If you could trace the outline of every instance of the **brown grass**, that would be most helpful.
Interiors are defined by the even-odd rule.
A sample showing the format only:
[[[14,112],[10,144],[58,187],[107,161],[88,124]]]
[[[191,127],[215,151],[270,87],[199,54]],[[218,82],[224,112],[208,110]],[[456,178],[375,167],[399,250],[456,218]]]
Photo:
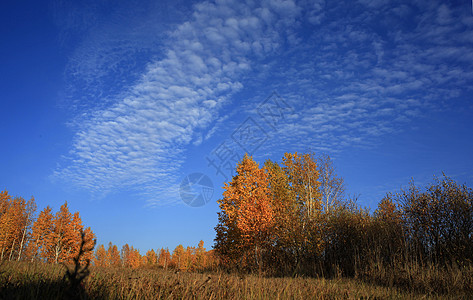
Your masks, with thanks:
[[[235,274],[213,273],[176,273],[172,270],[150,269],[96,268],[92,267],[90,274],[83,282],[84,293],[80,298],[95,299],[394,299],[433,298],[437,299],[468,298],[468,293],[461,292],[438,295],[432,292],[421,294],[399,288],[374,285],[355,279],[338,278],[334,279],[298,278],[285,277],[281,278],[267,278],[251,275],[240,276]],[[0,299],[63,299],[68,298],[68,285],[64,278],[65,268],[60,265],[48,265],[40,263],[12,262],[5,262],[0,269]]]
[[[383,266],[379,263],[373,263],[367,267],[365,271],[358,276],[366,281],[387,286],[396,286],[406,290],[429,294],[442,294],[447,295],[460,294],[473,296],[473,266],[469,265],[461,267],[455,264],[452,264],[441,267],[433,264],[423,265],[416,263],[401,263],[388,266]]]

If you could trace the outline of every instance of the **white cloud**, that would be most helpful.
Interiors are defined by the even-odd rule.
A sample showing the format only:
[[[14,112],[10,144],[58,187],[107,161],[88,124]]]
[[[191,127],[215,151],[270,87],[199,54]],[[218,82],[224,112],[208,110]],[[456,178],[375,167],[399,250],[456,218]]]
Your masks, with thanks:
[[[216,3],[204,2],[196,5],[190,21],[184,23],[171,33],[164,43],[166,50],[163,57],[147,64],[143,73],[134,79],[132,84],[122,75],[125,71],[122,65],[117,65],[116,70],[109,74],[105,67],[109,67],[111,63],[94,63],[92,58],[81,61],[84,56],[93,55],[94,50],[102,46],[100,41],[92,38],[90,50],[81,49],[82,54],[76,57],[74,72],[69,71],[75,79],[85,75],[85,86],[92,86],[94,81],[111,75],[114,80],[97,87],[97,91],[84,97],[90,97],[89,102],[101,98],[96,95],[102,93],[105,85],[110,84],[119,92],[104,93],[110,100],[104,105],[90,104],[87,113],[76,122],[77,130],[71,150],[63,165],[54,172],[54,180],[67,181],[101,196],[115,190],[128,190],[141,191],[152,204],[177,201],[176,182],[180,177],[179,170],[185,158],[185,147],[192,142],[198,146],[203,140],[202,133],[195,132],[209,125],[218,115],[219,109],[230,100],[228,96],[242,88],[241,76],[252,68],[248,58],[255,54],[268,53],[276,48],[281,41],[277,30],[283,25],[288,27],[300,11],[292,1],[268,2],[261,7],[236,1],[217,1]],[[254,53],[251,45],[259,41],[263,46]],[[130,59],[126,54],[118,52],[118,61]],[[100,75],[90,76],[92,67],[97,67]],[[126,81],[124,90],[116,81]],[[265,16],[265,25],[259,20],[261,14]],[[73,88],[83,88],[73,85],[78,82],[72,81]],[[273,17],[277,12],[278,18]]]
[[[282,120],[277,130],[270,131],[272,138],[259,150],[267,154],[282,148],[286,151],[306,149],[336,153],[351,146],[370,147],[376,144],[379,137],[398,134],[405,124],[420,119],[426,113],[440,108],[443,101],[472,91],[473,69],[472,38],[464,32],[472,32],[473,23],[464,18],[461,7],[450,7],[423,2],[387,8],[384,1],[366,2],[367,6],[380,10],[366,10],[363,6],[321,1],[262,1],[260,5],[252,2],[222,1],[206,1],[196,5],[189,19],[167,33],[154,60],[148,63],[131,82],[125,75],[127,63],[137,50],[129,43],[114,53],[111,44],[119,46],[122,35],[107,42],[106,30],[101,31],[102,43],[97,37],[83,43],[89,45],[74,55],[70,77],[80,78],[85,74],[83,82],[72,81],[73,88],[93,87],[98,80],[98,87],[83,97],[92,97],[85,103],[90,109],[78,110],[78,114],[85,112],[76,125],[77,130],[70,154],[63,167],[56,169],[55,177],[99,193],[120,189],[138,189],[154,205],[178,201],[177,183],[189,143],[197,146],[215,136],[217,132],[235,129],[233,117],[241,117],[241,108],[256,118],[255,106],[276,90],[295,111]],[[244,88],[252,93],[250,99],[238,101],[236,110],[228,109],[232,94]],[[108,77],[112,78],[111,89],[103,88]],[[155,44],[139,44],[138,49],[147,49]],[[300,33],[294,29],[302,24],[307,27]],[[116,54],[106,58],[96,53]],[[95,68],[99,75],[89,76]],[[97,100],[103,104],[88,104]],[[461,21],[451,22],[452,17]]]
[[[473,32],[473,23],[462,22],[465,7],[442,7],[439,1],[406,6],[392,7],[383,6],[385,1],[378,1],[370,4],[384,8],[376,13],[367,10],[347,15],[338,12],[357,6],[344,7],[347,3],[332,4],[324,13],[324,23],[316,25],[308,38],[295,49],[288,49],[255,86],[262,86],[266,82],[273,82],[259,94],[261,100],[274,89],[284,98],[293,98],[290,102],[299,114],[298,120],[288,119],[281,121],[277,131],[272,133],[273,138],[259,150],[263,153],[269,153],[283,149],[287,151],[306,149],[322,150],[334,153],[341,151],[348,146],[371,147],[379,143],[379,137],[396,135],[405,130],[405,123],[420,121],[435,110],[448,109],[443,103],[461,96],[468,98],[473,91],[473,69],[472,40],[465,37],[465,32]],[[415,11],[421,14],[410,16],[409,22],[399,21],[399,16],[405,17]],[[457,22],[448,21],[450,16],[456,16]],[[466,109],[469,104],[458,102]]]

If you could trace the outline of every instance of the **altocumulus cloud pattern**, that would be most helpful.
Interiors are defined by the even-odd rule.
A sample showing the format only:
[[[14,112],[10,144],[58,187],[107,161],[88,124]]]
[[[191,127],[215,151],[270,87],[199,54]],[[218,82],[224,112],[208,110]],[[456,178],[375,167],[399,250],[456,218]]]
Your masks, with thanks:
[[[179,184],[182,178],[182,168],[190,147],[197,147],[210,139],[215,132],[225,131],[226,123],[237,112],[254,113],[254,105],[276,90],[295,109],[278,127],[278,133],[258,151],[270,153],[277,148],[309,145],[314,150],[337,152],[349,146],[369,147],[376,143],[376,138],[404,130],[406,125],[429,112],[444,109],[449,103],[472,93],[473,71],[472,33],[473,23],[469,10],[465,14],[465,7],[448,6],[440,1],[341,1],[204,1],[192,5],[180,2],[151,6],[142,10],[126,7],[115,7],[113,13],[104,15],[96,9],[80,8],[80,12],[91,20],[100,19],[104,21],[65,24],[59,16],[71,8],[64,4],[57,6],[58,24],[64,27],[64,40],[67,44],[70,31],[84,35],[73,51],[66,72],[67,90],[66,95],[74,117],[70,125],[75,132],[70,151],[52,175],[55,180],[63,180],[100,196],[117,189],[137,190],[150,205],[179,203]],[[458,101],[458,105],[472,110],[471,103]],[[176,19],[165,19],[168,11]]]

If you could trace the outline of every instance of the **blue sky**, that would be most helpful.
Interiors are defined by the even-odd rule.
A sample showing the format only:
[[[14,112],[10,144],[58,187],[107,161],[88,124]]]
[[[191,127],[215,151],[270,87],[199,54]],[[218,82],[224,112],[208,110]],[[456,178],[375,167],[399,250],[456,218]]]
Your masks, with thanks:
[[[267,158],[279,161],[284,152],[323,152],[333,156],[339,174],[345,178],[348,194],[357,194],[361,205],[374,208],[383,195],[407,185],[411,177],[421,186],[444,172],[461,183],[473,186],[473,16],[469,1],[317,1],[147,1],[3,1],[0,7],[1,36],[0,57],[0,188],[25,198],[35,196],[40,210],[49,204],[56,210],[67,199],[72,211],[79,211],[85,224],[92,227],[100,243],[132,244],[144,253],[147,249],[197,244],[201,238],[209,249],[213,243],[218,207],[216,200],[221,196],[223,183],[231,174],[227,167],[247,150],[261,163]],[[195,208],[184,204],[179,193],[181,182],[187,175],[198,172],[207,175],[215,186],[213,196],[206,205]]]

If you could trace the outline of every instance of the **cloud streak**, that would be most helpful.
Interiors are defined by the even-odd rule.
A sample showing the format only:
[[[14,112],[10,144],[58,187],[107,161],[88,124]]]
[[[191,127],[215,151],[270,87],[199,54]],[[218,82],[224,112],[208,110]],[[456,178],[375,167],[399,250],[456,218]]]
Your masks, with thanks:
[[[466,99],[472,93],[473,73],[473,58],[469,50],[473,45],[470,38],[473,27],[471,15],[465,12],[464,7],[448,7],[439,3],[419,1],[415,3],[393,4],[388,1],[362,2],[358,5],[342,3],[327,3],[324,9],[324,15],[306,38],[281,54],[280,59],[269,67],[269,71],[263,74],[255,86],[264,86],[263,82],[273,82],[257,98],[261,100],[274,89],[295,108],[294,116],[283,121],[271,140],[261,149],[261,153],[272,153],[274,149],[311,150],[335,153],[353,147],[374,147],[383,136],[398,134],[408,129],[411,123],[427,118],[431,113],[441,111],[471,109],[471,104],[458,99]],[[456,101],[457,105],[452,106],[450,101]]]
[[[200,2],[192,7],[193,12],[172,29],[164,31],[158,26],[152,26],[138,35],[132,30],[108,30],[108,25],[94,32],[72,55],[67,74],[71,88],[70,96],[78,95],[72,105],[75,115],[72,128],[76,131],[70,153],[54,174],[56,180],[63,180],[101,195],[117,190],[139,191],[151,205],[176,203],[178,183],[189,145],[199,146],[219,133],[237,128],[228,125],[237,123],[242,111],[257,117],[256,106],[274,91],[278,92],[294,110],[279,125],[259,152],[269,155],[278,151],[311,150],[336,153],[352,147],[372,147],[383,137],[400,133],[412,122],[426,117],[429,113],[450,107],[446,102],[464,98],[473,90],[472,19],[461,7],[452,7],[436,2],[418,1],[394,4],[389,1],[365,1],[345,3],[317,1],[264,1],[260,3],[220,0]],[[142,13],[140,21],[133,20],[132,24],[152,24],[153,13]],[[235,99],[234,95],[242,91],[251,97]],[[460,102],[456,109],[467,106]]]
[[[71,151],[65,161],[65,165],[55,171],[54,178],[67,181],[98,194],[104,194],[119,189],[140,191],[148,197],[148,201],[161,204],[177,201],[176,185],[180,168],[185,158],[185,146],[191,143],[200,143],[197,133],[207,127],[218,115],[219,109],[228,103],[231,95],[242,88],[240,78],[251,70],[250,57],[263,57],[275,50],[282,41],[278,31],[292,23],[301,10],[291,1],[270,1],[260,6],[232,1],[219,1],[215,3],[205,2],[196,5],[190,21],[185,22],[168,34],[163,57],[147,64],[144,72],[134,84],[124,90],[109,93],[111,100],[105,107],[92,105],[93,109],[79,120]],[[86,58],[84,69],[89,68]],[[83,72],[79,69],[77,77]]]

